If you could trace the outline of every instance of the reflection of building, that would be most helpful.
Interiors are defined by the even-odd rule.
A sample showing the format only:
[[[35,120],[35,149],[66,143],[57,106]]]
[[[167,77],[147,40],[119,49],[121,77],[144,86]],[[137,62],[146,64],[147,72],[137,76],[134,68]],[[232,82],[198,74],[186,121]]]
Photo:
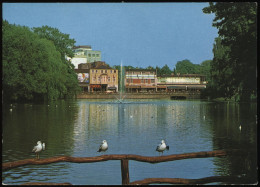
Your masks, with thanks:
[[[91,46],[85,45],[81,45],[83,46],[76,46],[73,48],[74,56],[72,59],[69,59],[71,62],[75,67],[75,69],[77,69],[79,64],[85,63],[89,63],[97,61],[101,61],[101,53],[100,51],[96,51],[92,50]]]
[[[79,69],[75,69],[75,71],[78,75],[79,84],[83,89],[83,91],[91,92],[96,91],[100,91],[104,92],[109,90],[112,91],[117,92],[118,90],[118,70],[112,68],[104,62],[100,61],[96,61],[98,62],[79,64]]]
[[[205,76],[196,74],[185,74],[183,75],[178,75],[162,76],[158,77],[157,88],[158,91],[174,91],[172,92],[181,91],[199,91],[202,89],[206,88],[206,85]]]
[[[156,77],[156,72],[155,70],[137,69],[127,69],[125,73],[125,85],[126,91],[131,92],[139,92],[146,91],[144,92],[151,91],[156,91],[157,78]]]

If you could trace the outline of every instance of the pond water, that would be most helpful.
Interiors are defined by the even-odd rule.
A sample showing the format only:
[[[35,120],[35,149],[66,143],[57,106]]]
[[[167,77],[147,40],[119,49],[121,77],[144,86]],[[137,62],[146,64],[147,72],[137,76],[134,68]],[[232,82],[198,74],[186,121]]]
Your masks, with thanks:
[[[36,157],[31,151],[39,139],[46,144],[46,150],[40,153],[40,158],[46,158],[64,155],[76,157],[90,157],[108,154],[133,154],[145,156],[159,156],[155,149],[163,138],[171,148],[162,154],[166,155],[225,149],[239,149],[244,154],[232,155],[225,157],[217,157],[189,159],[153,164],[134,161],[129,161],[129,170],[130,182],[147,178],[180,178],[195,179],[213,176],[238,176],[242,179],[232,183],[252,184],[257,182],[257,166],[256,161],[257,147],[256,143],[257,135],[257,126],[256,121],[257,107],[256,103],[244,103],[212,102],[196,100],[126,100],[125,104],[116,103],[115,100],[86,100],[79,100],[59,101],[54,103],[36,104],[25,103],[21,104],[3,105],[2,116],[2,162],[8,162]],[[121,184],[121,165],[119,160],[93,163],[73,163],[63,162],[45,165],[27,165],[2,172],[2,182],[6,184],[22,184],[26,182],[48,182],[61,183],[68,182],[75,185]],[[102,140],[107,140],[109,147],[106,153],[97,152]],[[215,184],[224,184],[220,182]]]

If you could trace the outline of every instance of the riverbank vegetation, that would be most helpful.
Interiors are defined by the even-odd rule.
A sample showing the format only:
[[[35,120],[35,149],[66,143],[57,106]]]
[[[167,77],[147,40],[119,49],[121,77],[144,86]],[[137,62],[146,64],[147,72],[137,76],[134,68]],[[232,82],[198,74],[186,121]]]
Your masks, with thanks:
[[[226,99],[230,99],[236,101],[245,101],[256,100],[256,92],[257,84],[256,86],[257,74],[257,34],[257,4],[254,2],[238,2],[240,3],[220,2],[216,3],[210,2],[208,7],[203,8],[203,13],[209,14],[214,13],[215,17],[212,25],[218,29],[219,37],[216,38],[213,48],[214,57],[212,61],[210,71],[211,77],[209,81],[208,88],[206,89],[204,94],[209,96],[212,98],[218,98],[222,97]]]
[[[61,33],[56,29],[46,26],[31,29],[27,27],[23,26],[9,24],[7,21],[2,21],[2,65],[3,69],[2,74],[2,92],[4,100],[52,100],[69,97],[73,97],[79,89],[78,86],[77,77],[74,71],[74,66],[65,59],[65,55],[72,57],[73,53],[69,47],[74,45],[75,41],[69,38],[69,35]]]

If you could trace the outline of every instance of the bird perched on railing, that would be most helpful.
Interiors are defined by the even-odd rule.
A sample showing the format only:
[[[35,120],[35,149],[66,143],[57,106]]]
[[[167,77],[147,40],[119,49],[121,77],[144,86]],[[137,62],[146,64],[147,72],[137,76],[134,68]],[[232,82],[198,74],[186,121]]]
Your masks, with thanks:
[[[163,151],[168,150],[169,150],[169,145],[168,147],[163,139],[161,142],[162,143],[158,145],[156,149],[157,152],[158,150],[159,154],[159,156],[161,151],[163,155]]]
[[[39,153],[43,150],[45,150],[45,143],[43,143],[40,141],[38,141],[36,147],[35,145],[32,151],[33,152],[36,154],[36,158],[40,159],[38,158],[40,158]]]
[[[108,149],[108,145],[106,140],[103,140],[101,145],[100,146],[98,151],[96,152],[104,152]]]

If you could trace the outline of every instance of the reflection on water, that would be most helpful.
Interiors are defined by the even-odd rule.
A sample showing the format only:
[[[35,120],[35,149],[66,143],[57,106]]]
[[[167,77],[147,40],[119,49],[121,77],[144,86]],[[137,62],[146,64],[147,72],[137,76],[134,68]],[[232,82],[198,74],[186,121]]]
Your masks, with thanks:
[[[41,140],[46,143],[46,150],[40,154],[41,158],[51,157],[61,155],[80,157],[98,156],[102,154],[134,154],[148,156],[157,156],[156,147],[163,138],[170,147],[170,151],[164,151],[164,155],[223,149],[237,149],[244,150],[238,155],[233,155],[222,158],[213,158],[191,159],[163,163],[153,164],[130,161],[129,168],[131,181],[154,177],[159,178],[188,178],[193,179],[219,175],[237,175],[246,178],[240,181],[234,181],[234,183],[254,183],[256,178],[256,104],[246,104],[218,103],[198,101],[150,100],[129,100],[124,104],[117,103],[112,100],[73,100],[47,104],[13,104],[13,109],[10,113],[10,105],[5,105],[3,109],[3,142],[2,161],[6,162],[36,157],[30,152],[37,141]],[[121,184],[121,170],[120,161],[110,161],[95,163],[69,163],[63,162],[46,165],[30,166],[25,166],[2,172],[2,182],[9,184],[21,184],[27,182],[69,182],[73,184]],[[97,153],[100,144],[105,138],[108,142],[109,148],[106,153]],[[240,132],[239,125],[242,127]]]

